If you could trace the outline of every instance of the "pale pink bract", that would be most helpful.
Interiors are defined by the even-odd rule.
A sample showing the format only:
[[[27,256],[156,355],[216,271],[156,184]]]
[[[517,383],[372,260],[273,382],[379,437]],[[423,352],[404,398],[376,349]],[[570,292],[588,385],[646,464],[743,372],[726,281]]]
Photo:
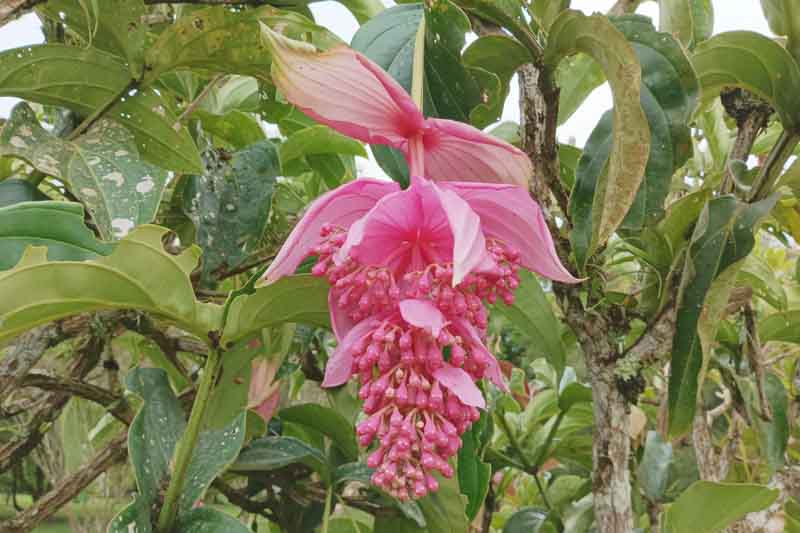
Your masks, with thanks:
[[[475,382],[485,377],[501,388],[506,389],[499,365],[484,344],[488,319],[484,301],[512,303],[522,266],[557,282],[578,282],[561,264],[541,211],[524,187],[531,173],[530,162],[523,152],[470,126],[442,119],[426,119],[400,85],[367,58],[343,46],[321,53],[265,29],[273,54],[273,79],[285,98],[315,119],[361,141],[393,146],[405,152],[411,173],[411,186],[404,191],[395,183],[363,178],[346,184],[314,201],[265,274],[266,283],[293,273],[306,257],[317,256],[312,273],[330,281],[329,304],[333,329],[339,343],[326,366],[323,387],[339,386],[357,374],[366,418],[356,426],[359,441],[364,447],[378,442],[366,461],[374,469],[373,482],[399,499],[418,498],[438,489],[434,470],[447,477],[454,475],[448,459],[460,449],[462,433],[479,418],[486,401]]]

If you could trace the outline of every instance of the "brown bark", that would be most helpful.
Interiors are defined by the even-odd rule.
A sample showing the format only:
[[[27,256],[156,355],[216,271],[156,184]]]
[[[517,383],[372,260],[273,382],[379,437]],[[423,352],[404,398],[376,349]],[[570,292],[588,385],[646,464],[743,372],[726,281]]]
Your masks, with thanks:
[[[0,362],[0,406],[7,394],[14,390],[30,369],[34,367],[48,348],[53,346],[62,339],[57,322],[34,328],[18,338],[8,354]]]

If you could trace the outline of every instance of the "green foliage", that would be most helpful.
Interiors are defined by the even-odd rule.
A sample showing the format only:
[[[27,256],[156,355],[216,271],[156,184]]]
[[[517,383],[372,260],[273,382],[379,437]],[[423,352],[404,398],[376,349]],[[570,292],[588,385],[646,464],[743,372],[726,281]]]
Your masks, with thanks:
[[[777,496],[777,491],[756,485],[723,483],[716,483],[705,481],[698,481],[688,488],[667,510],[665,531],[672,533],[687,531],[695,531],[699,533],[710,533],[720,531],[748,513],[759,511],[769,506]]]

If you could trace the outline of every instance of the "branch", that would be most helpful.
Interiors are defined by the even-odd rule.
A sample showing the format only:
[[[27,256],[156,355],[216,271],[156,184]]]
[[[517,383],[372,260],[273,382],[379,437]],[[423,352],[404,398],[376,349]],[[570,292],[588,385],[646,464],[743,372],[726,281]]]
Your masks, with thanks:
[[[755,141],[760,132],[767,126],[769,117],[773,113],[773,109],[766,103],[748,92],[741,89],[736,88],[721,92],[720,98],[728,115],[735,119],[737,124],[737,133],[735,142],[728,158],[728,164],[719,190],[723,194],[733,193],[735,189],[736,178],[730,165],[731,161],[736,160],[745,161],[748,157]]]
[[[669,306],[648,326],[645,333],[623,353],[618,365],[618,373],[624,371],[625,376],[635,376],[641,368],[654,364],[665,358],[670,353],[676,328],[676,312],[675,307]]]
[[[13,391],[31,368],[33,368],[46,351],[66,338],[60,328],[58,322],[37,327],[20,336],[11,350],[0,362],[0,407],[4,402],[7,392]]]
[[[222,74],[218,74],[207,84],[196,98],[191,102],[190,102],[177,119],[173,125],[173,129],[178,131],[184,122],[195,110],[208,94],[218,83],[223,76]]]
[[[636,10],[643,1],[644,0],[617,0],[617,1],[608,12],[608,16],[620,16],[628,13],[632,13],[636,11]]]
[[[80,397],[93,402],[108,409],[110,413],[127,426],[132,422],[133,414],[128,403],[121,397],[104,388],[85,382],[69,378],[61,378],[39,373],[32,373],[25,376],[20,385],[22,387],[32,387],[51,392],[56,392],[68,394]]]
[[[116,464],[124,460],[127,455],[127,431],[124,431],[78,470],[63,479],[46,494],[40,498],[30,507],[13,518],[0,524],[0,533],[7,533],[31,531],[54,514],[62,507],[76,497],[100,475]]]
[[[26,12],[34,8],[38,4],[43,3],[47,0],[7,0],[0,4],[0,27],[14,20],[22,15]]]

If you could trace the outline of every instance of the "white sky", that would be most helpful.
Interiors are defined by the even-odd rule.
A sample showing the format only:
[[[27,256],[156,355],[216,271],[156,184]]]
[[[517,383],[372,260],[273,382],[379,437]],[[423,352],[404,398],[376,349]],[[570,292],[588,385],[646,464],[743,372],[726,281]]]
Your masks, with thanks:
[[[751,30],[770,35],[769,30],[758,0],[713,0],[715,11],[714,33],[735,30]],[[602,113],[611,107],[611,95],[607,83],[593,92],[587,99],[584,104],[558,131],[559,138],[564,141],[574,137],[577,146],[582,146]],[[358,26],[354,18],[341,4],[331,1],[313,3],[312,8],[318,23],[330,29],[346,41],[350,41]],[[0,28],[0,50],[40,43],[43,39],[36,16],[29,14]],[[588,12],[606,12],[613,4],[615,0],[572,0],[571,7]],[[517,85],[514,81],[511,85],[511,93],[505,107],[502,120],[519,121]],[[658,10],[656,2],[645,2],[637,12],[652,17],[657,26]],[[17,99],[0,96],[0,117],[6,117]],[[364,161],[361,170],[373,176],[381,172],[373,162]],[[387,6],[394,5],[394,0],[383,0]]]

